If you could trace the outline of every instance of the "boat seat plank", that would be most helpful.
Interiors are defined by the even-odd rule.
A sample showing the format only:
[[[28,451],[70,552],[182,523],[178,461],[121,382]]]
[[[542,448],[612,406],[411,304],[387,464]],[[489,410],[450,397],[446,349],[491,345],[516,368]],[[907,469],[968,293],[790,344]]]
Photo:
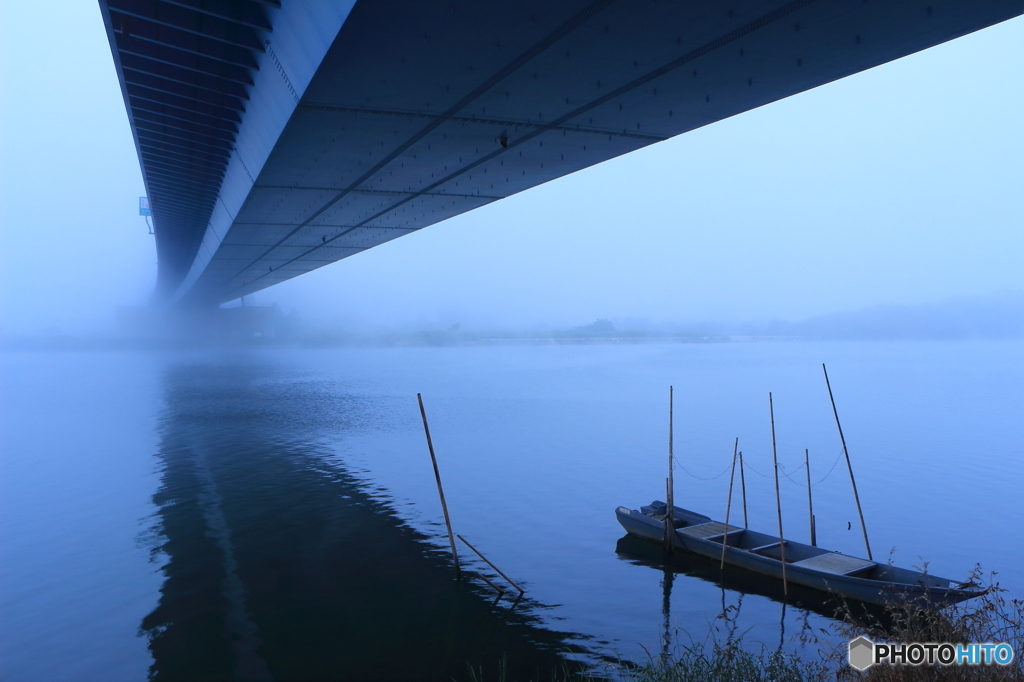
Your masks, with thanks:
[[[700,539],[707,539],[716,536],[720,536],[726,533],[726,524],[714,521],[712,522],[695,525],[679,529],[677,532],[692,537]],[[742,528],[730,525],[728,529],[729,534],[743,530]]]
[[[780,542],[774,542],[772,543],[752,548],[748,551],[755,552],[760,552],[779,547],[784,543]],[[785,541],[787,545],[790,542]]]
[[[794,562],[794,565],[837,575],[850,575],[876,566],[875,562],[846,555],[837,552],[833,552]]]

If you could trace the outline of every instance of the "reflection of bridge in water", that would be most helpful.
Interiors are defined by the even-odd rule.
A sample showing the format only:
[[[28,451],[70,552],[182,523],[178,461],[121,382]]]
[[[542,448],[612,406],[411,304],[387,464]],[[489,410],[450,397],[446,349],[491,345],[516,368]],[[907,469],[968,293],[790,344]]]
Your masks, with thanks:
[[[152,206],[159,261],[158,293],[166,299],[211,305],[235,299],[435,223],[619,155],[932,46],[1023,13],[1020,0],[957,1],[773,0],[692,3],[615,0],[455,0],[302,2],[294,0],[99,0]]]
[[[449,555],[402,522],[387,503],[335,461],[327,461],[327,448],[310,441],[365,427],[382,406],[324,391],[316,385],[282,381],[266,368],[193,365],[173,368],[165,374],[165,412],[161,422],[160,460],[163,482],[154,499],[158,507],[153,535],[164,562],[160,602],[141,624],[150,639],[154,679],[463,679],[468,674],[467,663],[483,667],[487,678],[496,676],[499,660],[506,659],[510,679],[543,678],[563,665],[565,653],[580,650],[566,642],[579,636],[550,631],[531,613],[538,605],[526,599],[511,612],[508,598],[496,604],[487,586],[455,580]]]

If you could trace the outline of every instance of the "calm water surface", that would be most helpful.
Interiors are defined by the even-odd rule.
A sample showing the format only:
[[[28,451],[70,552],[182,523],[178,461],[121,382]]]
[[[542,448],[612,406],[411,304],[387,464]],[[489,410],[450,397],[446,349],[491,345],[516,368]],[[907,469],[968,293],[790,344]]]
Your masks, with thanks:
[[[715,517],[724,517],[733,440],[744,451],[750,527],[774,533],[776,521],[767,394],[774,394],[786,536],[808,539],[803,448],[809,449],[819,545],[858,555],[865,551],[820,366],[827,363],[853,461],[874,556],[960,580],[978,562],[1017,596],[1024,594],[1024,445],[1024,343],[1015,342],[763,343],[302,350],[282,349],[154,353],[7,353],[0,356],[0,678],[7,680],[287,679],[467,679],[469,663],[494,678],[503,656],[514,676],[543,676],[566,661],[641,660],[670,641],[724,637],[734,627],[753,645],[794,648],[800,630],[827,626],[827,608],[804,595],[783,609],[778,587],[683,557],[667,568],[657,548],[626,540],[612,510],[664,498],[668,385],[676,386],[677,503]],[[454,528],[528,591],[519,604],[474,577],[456,582],[415,396],[424,395]],[[460,544],[463,568],[498,578]]]

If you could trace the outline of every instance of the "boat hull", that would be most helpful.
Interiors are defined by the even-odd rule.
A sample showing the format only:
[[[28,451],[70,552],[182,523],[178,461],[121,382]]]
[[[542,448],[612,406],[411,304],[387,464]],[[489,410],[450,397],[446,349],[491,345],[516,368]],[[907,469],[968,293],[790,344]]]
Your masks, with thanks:
[[[830,573],[788,562],[785,568],[785,578],[787,582],[822,591],[834,596],[882,606],[910,602],[939,606],[951,604],[984,594],[986,590],[957,588],[951,581],[898,568],[884,567],[875,570],[900,575],[900,581],[875,579]],[[695,537],[680,530],[689,527],[712,523],[711,518],[676,507],[675,514],[677,528],[672,539],[674,547],[716,560],[721,560],[723,544],[721,539]],[[628,533],[656,543],[665,543],[665,524],[663,518],[652,517],[640,511],[619,507],[616,511],[617,519]],[[780,560],[726,544],[725,564],[783,580],[783,564]],[[802,548],[816,551],[820,556],[833,554],[786,540],[786,547],[797,553]],[[863,562],[865,566],[876,566],[865,560],[854,560]],[[733,536],[738,536],[743,532],[740,528]]]

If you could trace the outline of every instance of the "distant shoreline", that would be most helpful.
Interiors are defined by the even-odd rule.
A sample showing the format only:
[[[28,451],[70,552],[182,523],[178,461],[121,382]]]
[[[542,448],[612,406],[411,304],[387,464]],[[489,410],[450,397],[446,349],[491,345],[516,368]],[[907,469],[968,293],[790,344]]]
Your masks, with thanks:
[[[725,344],[824,342],[855,343],[1020,341],[1022,337],[965,337],[947,338],[909,337],[887,338],[825,337],[786,335],[668,335],[589,337],[583,336],[500,336],[488,335],[457,337],[433,333],[412,333],[408,334],[387,334],[333,335],[317,337],[276,339],[271,338],[239,339],[138,339],[111,337],[16,337],[0,339],[0,352],[68,352],[165,351],[213,349],[281,349],[402,348],[446,348],[500,346],[696,345]]]

